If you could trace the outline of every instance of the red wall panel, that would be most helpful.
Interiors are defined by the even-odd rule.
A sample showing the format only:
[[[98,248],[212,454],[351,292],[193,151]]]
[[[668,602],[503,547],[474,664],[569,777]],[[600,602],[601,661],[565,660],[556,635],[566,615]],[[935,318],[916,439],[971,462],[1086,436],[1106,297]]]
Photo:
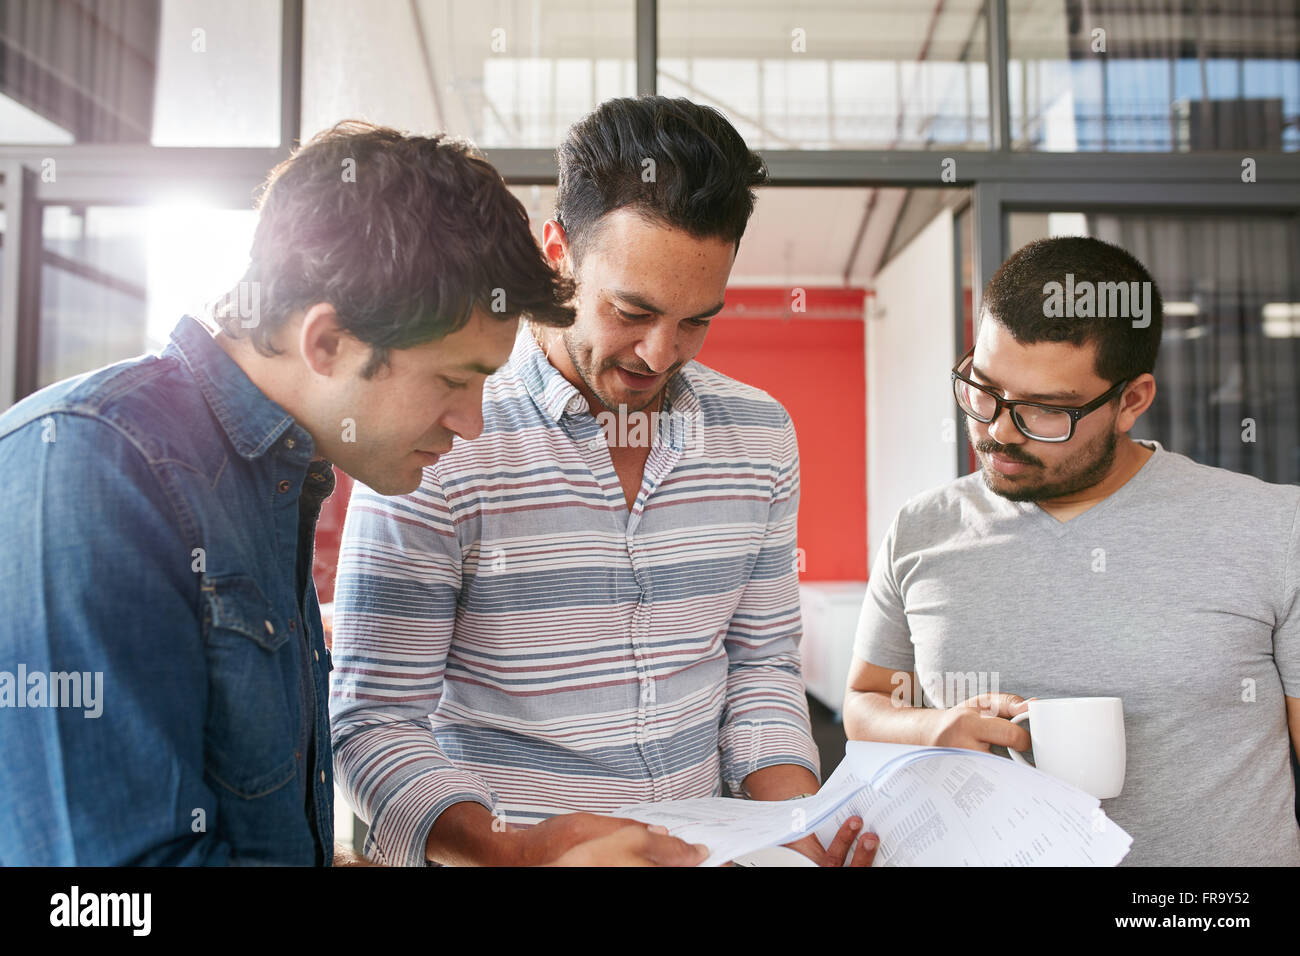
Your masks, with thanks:
[[[800,450],[801,492],[798,538],[807,560],[802,580],[866,580],[867,572],[865,416],[864,289],[806,289],[805,312],[791,313],[792,293],[786,288],[728,288],[726,309],[713,321],[698,361],[727,375],[767,391],[785,406],[795,425]]]

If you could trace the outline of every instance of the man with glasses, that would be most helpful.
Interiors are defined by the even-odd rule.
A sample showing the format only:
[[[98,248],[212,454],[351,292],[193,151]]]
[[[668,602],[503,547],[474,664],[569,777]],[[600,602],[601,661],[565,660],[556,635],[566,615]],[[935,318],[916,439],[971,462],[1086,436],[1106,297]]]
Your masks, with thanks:
[[[976,344],[951,370],[952,385],[980,470],[911,499],[900,510],[877,554],[858,628],[845,710],[849,738],[958,747],[1029,749],[1029,733],[1008,719],[1026,710],[1026,697],[1118,696],[1124,700],[1128,770],[1123,792],[1102,808],[1135,838],[1126,865],[1299,865],[1300,852],[1289,744],[1300,746],[1300,490],[1204,465],[1128,434],[1156,396],[1153,373],[1161,332],[1161,301],[1147,270],[1123,249],[1091,238],[1058,238],[1031,243],[1004,262],[986,289]],[[1149,320],[1087,306],[1064,318],[1047,303],[1047,290],[1062,283],[1083,291],[1148,288]]]

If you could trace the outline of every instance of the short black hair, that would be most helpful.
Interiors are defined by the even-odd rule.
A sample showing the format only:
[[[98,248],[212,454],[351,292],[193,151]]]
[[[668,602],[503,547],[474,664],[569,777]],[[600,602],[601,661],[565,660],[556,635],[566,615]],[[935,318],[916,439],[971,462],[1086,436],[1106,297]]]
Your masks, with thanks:
[[[648,220],[685,231],[696,238],[725,238],[739,245],[755,203],[754,187],[768,181],[764,160],[748,148],[740,135],[719,111],[684,99],[648,95],[607,100],[571,127],[558,152],[558,181],[556,218],[564,228],[575,263],[579,262],[601,216],[627,206]]]
[[[982,309],[1022,343],[1049,341],[1077,344],[1096,343],[1096,375],[1108,381],[1131,380],[1144,373],[1153,373],[1161,337],[1163,302],[1157,285],[1143,263],[1121,247],[1092,237],[1060,237],[1036,240],[1019,249],[1002,264],[984,289]],[[1053,314],[1047,307],[1050,282],[1066,286],[1068,275],[1071,285],[1082,290],[1080,283],[1091,282],[1093,290],[1112,289],[1116,283],[1148,283],[1149,326],[1135,328],[1130,318],[1113,314],[1084,316]]]
[[[552,269],[533,236],[525,209],[497,172],[469,143],[443,135],[417,136],[358,121],[344,121],[319,134],[271,172],[258,205],[260,212],[247,270],[240,284],[214,310],[215,319],[232,338],[247,335],[259,353],[276,354],[269,337],[295,312],[323,302],[333,306],[344,329],[372,347],[372,358],[362,372],[367,378],[387,363],[389,349],[407,348],[448,335],[465,326],[475,308],[502,320],[524,315],[541,324],[566,326],[574,322],[573,283]],[[253,300],[244,283],[256,283],[258,317],[247,329],[239,312]]]

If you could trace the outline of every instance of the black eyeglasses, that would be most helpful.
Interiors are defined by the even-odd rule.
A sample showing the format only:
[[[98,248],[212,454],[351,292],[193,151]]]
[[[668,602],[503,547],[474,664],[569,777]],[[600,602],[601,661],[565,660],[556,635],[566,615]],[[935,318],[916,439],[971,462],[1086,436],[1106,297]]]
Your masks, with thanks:
[[[958,370],[973,357],[975,349],[971,348],[953,367],[951,374],[955,398],[960,409],[980,423],[987,424],[994,422],[1001,414],[1004,407],[1009,410],[1012,422],[1021,434],[1033,440],[1045,442],[1066,442],[1072,438],[1078,422],[1082,417],[1103,406],[1123,390],[1128,380],[1119,381],[1103,394],[1083,406],[1065,407],[1035,402],[1003,399],[995,390],[971,381]]]

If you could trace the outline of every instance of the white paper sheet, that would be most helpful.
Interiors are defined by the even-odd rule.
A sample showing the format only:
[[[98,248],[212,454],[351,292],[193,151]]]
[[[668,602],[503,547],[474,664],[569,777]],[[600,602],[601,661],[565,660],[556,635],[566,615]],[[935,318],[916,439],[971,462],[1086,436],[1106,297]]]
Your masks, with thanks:
[[[904,745],[849,741],[845,759],[816,795],[798,800],[774,802],[716,798],[650,803],[621,808],[612,814],[663,826],[683,840],[708,846],[711,853],[702,866],[716,866],[755,850],[790,843],[812,831],[827,846],[848,816],[861,816],[865,829],[882,838],[875,865],[984,866],[1113,866],[1127,854],[1132,838],[1104,814],[1096,798],[1038,770],[989,754],[949,748],[917,748]]]
[[[742,854],[772,846],[787,844],[811,832],[849,794],[841,786],[829,787],[829,781],[817,794],[797,800],[783,801],[756,801],[727,798],[709,798],[641,804],[617,809],[612,815],[664,826],[670,834],[691,843],[703,843],[711,852],[701,866],[718,866]]]
[[[1111,866],[1119,862],[1131,847],[1131,837],[1104,814],[1099,800],[1044,773],[995,756],[962,751],[931,751],[929,755],[905,755],[888,761],[880,750],[854,753],[855,742],[849,742],[846,758],[829,782],[866,782],[859,769],[874,773],[874,789],[864,789],[822,823],[815,832],[823,843],[832,838],[839,825],[852,814],[862,816],[865,828],[881,838],[874,865],[893,866]]]

